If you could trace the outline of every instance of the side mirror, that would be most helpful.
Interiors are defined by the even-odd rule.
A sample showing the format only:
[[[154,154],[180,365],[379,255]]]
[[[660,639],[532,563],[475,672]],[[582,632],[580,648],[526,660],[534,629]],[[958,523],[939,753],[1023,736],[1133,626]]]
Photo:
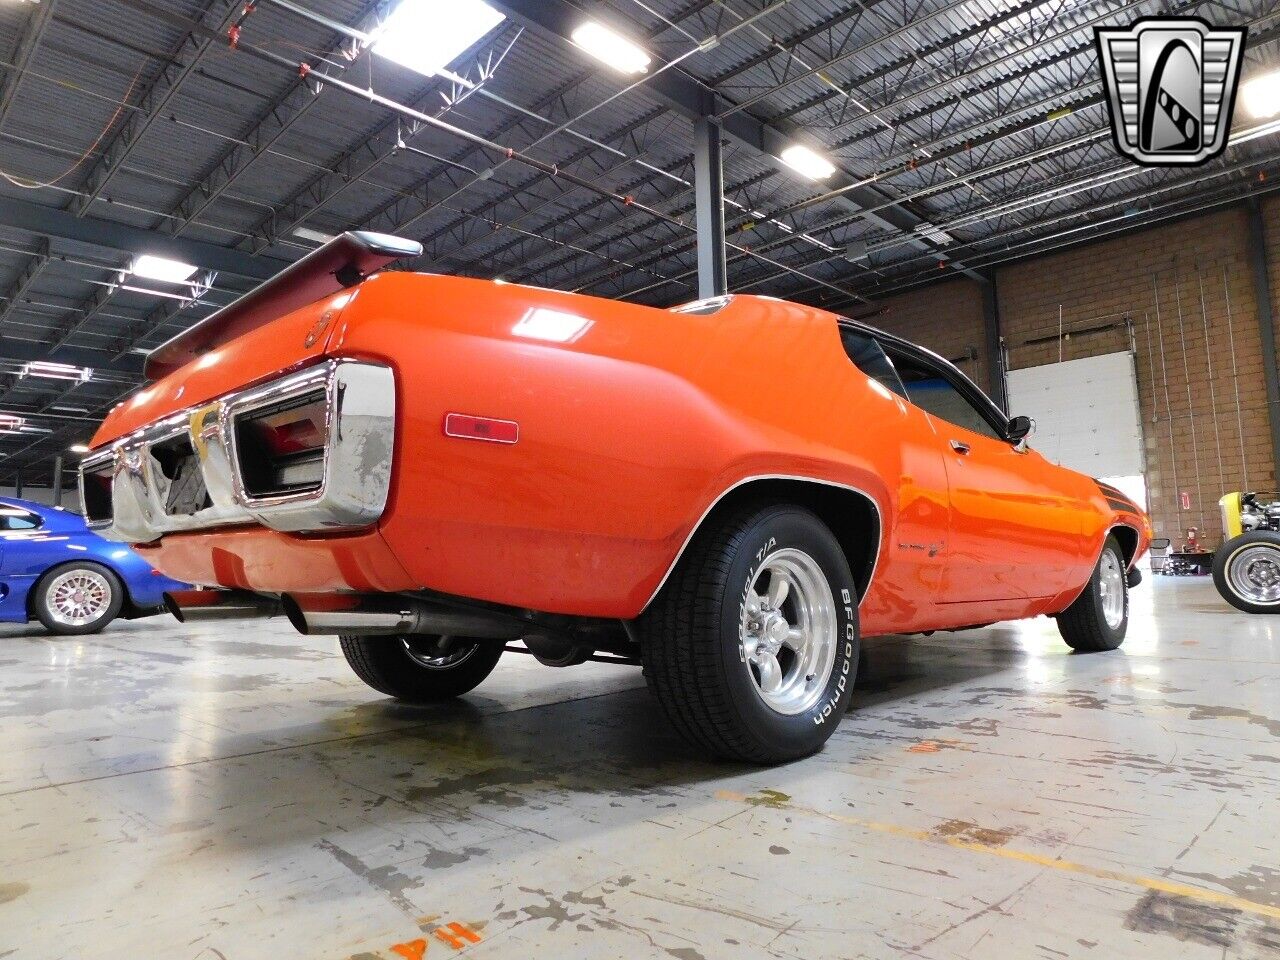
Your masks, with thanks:
[[[1006,431],[1006,436],[1008,440],[1014,443],[1016,448],[1021,452],[1027,448],[1027,442],[1034,433],[1036,425],[1034,419],[1026,416],[1017,416],[1010,419]]]
[[[1171,541],[1167,538],[1157,538],[1150,541],[1150,548],[1154,550],[1166,550],[1169,548]]]

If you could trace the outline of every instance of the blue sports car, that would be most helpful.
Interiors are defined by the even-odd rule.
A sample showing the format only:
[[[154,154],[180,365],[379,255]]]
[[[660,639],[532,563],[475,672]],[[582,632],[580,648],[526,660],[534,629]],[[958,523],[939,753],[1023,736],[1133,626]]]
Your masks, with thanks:
[[[55,634],[86,634],[99,631],[118,616],[133,618],[162,612],[162,594],[167,591],[186,589],[187,585],[163,576],[129,547],[106,540],[88,530],[82,517],[74,513],[24,500],[4,499],[0,501],[0,622],[26,622],[35,618]]]

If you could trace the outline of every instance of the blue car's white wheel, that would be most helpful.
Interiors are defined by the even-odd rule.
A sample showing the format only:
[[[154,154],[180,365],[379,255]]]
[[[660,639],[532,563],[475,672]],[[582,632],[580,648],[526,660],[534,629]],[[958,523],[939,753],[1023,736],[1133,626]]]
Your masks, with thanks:
[[[86,562],[57,567],[43,575],[33,590],[32,609],[42,624],[52,632],[62,634],[86,634],[101,630],[117,616],[123,603],[123,588],[113,572],[97,564]]]

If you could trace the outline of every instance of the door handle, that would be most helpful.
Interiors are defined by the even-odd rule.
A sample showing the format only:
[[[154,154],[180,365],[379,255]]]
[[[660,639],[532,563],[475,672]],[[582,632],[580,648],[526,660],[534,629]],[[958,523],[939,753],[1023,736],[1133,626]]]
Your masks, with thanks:
[[[949,441],[952,450],[961,455],[966,455],[970,453],[971,448],[969,444],[959,440],[953,439]]]

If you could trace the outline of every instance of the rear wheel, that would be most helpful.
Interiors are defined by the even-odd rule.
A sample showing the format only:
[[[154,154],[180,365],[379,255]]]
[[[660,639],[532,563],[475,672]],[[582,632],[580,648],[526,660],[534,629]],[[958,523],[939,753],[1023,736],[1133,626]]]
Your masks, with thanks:
[[[124,601],[124,588],[115,574],[107,568],[95,563],[86,562],[65,565],[46,572],[33,588],[32,610],[42,624],[53,633],[68,635],[80,635],[98,632],[104,628],[118,615]]]
[[[658,596],[638,622],[646,680],[672,725],[692,744],[715,755],[752,762],[777,762],[805,756],[819,749],[831,735],[848,706],[857,665],[859,636],[856,588],[844,553],[830,530],[812,512],[794,505],[756,506],[737,510],[698,534]]]
[[[1108,537],[1089,582],[1084,591],[1065,611],[1056,617],[1061,635],[1072,649],[1081,652],[1098,652],[1118,649],[1126,635],[1129,608],[1126,563],[1121,545],[1114,537]]]
[[[371,687],[389,696],[412,703],[430,703],[457,697],[474,689],[492,672],[503,652],[503,643],[495,641],[480,641],[467,638],[429,635],[380,636],[345,635],[339,638],[343,654],[358,677]]]
[[[1216,551],[1213,562],[1213,579],[1218,592],[1233,606],[1243,611],[1253,613],[1280,613],[1280,535],[1269,531],[1252,531],[1229,540]]]

